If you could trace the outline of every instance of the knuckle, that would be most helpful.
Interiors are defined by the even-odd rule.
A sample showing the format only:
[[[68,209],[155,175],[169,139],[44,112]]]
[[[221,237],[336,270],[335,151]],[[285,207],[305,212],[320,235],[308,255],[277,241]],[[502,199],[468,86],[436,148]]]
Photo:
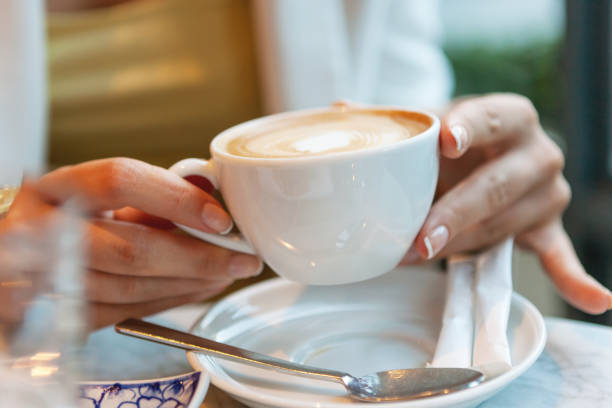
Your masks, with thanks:
[[[510,181],[506,175],[502,174],[492,174],[484,179],[487,203],[488,213],[494,213],[507,206],[509,203],[511,195],[511,190]]]
[[[568,206],[571,200],[572,196],[571,188],[565,177],[559,176],[556,181],[556,200],[560,209],[563,210]]]
[[[559,146],[553,141],[542,131],[538,137],[538,141],[531,146],[529,155],[531,159],[543,176],[548,177],[553,177],[561,172],[565,165],[565,158],[563,153]]]
[[[487,131],[494,139],[499,133],[500,129],[502,129],[502,122],[498,111],[495,107],[488,103],[488,99],[479,99],[476,108],[479,113],[479,117],[484,117]]]
[[[554,173],[562,171],[565,165],[565,158],[562,151],[559,146],[547,137],[547,145],[546,152],[548,165],[551,172]]]
[[[535,126],[539,124],[539,116],[537,110],[530,99],[522,95],[516,94],[512,94],[511,98],[512,97],[518,108],[522,113],[527,124]]]
[[[105,200],[113,200],[121,196],[127,185],[132,178],[134,167],[134,160],[125,158],[114,158],[106,160],[102,163],[101,168],[98,172],[99,176],[97,182],[94,186],[97,190],[99,197]]]

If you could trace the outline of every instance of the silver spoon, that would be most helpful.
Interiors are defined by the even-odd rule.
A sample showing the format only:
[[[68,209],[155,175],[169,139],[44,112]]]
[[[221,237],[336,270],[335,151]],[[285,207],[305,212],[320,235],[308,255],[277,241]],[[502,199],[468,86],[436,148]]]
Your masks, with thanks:
[[[357,400],[369,402],[399,401],[446,394],[476,386],[485,378],[480,371],[464,368],[429,368],[399,369],[379,372],[359,377],[355,377],[343,372],[313,367],[290,362],[259,353],[221,343],[137,319],[128,319],[115,325],[115,330],[119,333],[187,350],[209,354],[218,357],[256,366],[261,366],[291,374],[341,383],[346,389],[350,397]]]

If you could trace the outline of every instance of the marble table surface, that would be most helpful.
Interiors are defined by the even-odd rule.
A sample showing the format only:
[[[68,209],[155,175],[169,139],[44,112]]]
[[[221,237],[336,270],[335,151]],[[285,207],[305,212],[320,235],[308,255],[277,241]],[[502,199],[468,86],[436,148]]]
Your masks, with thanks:
[[[481,405],[480,408],[504,408],[508,407],[535,408],[612,408],[612,328],[559,318],[545,318],[549,336],[544,352],[531,368],[502,391]],[[192,371],[182,351],[115,335],[110,328],[91,335],[88,347],[93,355],[103,356],[107,364],[97,364],[95,357],[89,370],[91,379],[118,378],[119,371],[124,379],[152,378],[153,374],[164,376]],[[206,310],[202,305],[175,308],[154,317],[154,321],[185,330]],[[244,407],[212,384],[201,408],[233,408]],[[134,360],[145,361],[163,361],[162,364],[133,364]],[[115,341],[121,341],[121,347],[116,347]],[[130,358],[126,359],[124,353],[129,353]],[[133,362],[126,367],[126,362]],[[118,348],[124,352],[118,353]]]

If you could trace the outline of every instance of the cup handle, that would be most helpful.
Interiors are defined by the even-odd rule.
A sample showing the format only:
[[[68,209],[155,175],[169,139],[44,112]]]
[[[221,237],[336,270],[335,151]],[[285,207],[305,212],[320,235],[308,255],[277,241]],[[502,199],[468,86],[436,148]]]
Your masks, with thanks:
[[[183,178],[191,176],[198,176],[203,177],[211,183],[214,189],[219,190],[219,183],[213,158],[209,160],[201,159],[189,158],[180,161],[171,166],[169,170]],[[224,235],[208,233],[180,224],[175,224],[181,229],[198,238],[216,245],[232,250],[249,254],[256,254],[254,250],[241,233],[229,233]]]

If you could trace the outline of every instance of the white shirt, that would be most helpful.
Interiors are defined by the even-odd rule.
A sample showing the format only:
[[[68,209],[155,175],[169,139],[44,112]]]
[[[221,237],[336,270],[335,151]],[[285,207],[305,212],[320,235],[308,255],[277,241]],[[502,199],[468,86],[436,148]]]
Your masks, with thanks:
[[[346,99],[364,103],[426,107],[435,107],[445,104],[450,98],[453,88],[452,70],[440,47],[442,33],[437,1],[406,0],[255,0],[255,12],[257,35],[266,111],[273,112],[325,105],[339,99]]]

